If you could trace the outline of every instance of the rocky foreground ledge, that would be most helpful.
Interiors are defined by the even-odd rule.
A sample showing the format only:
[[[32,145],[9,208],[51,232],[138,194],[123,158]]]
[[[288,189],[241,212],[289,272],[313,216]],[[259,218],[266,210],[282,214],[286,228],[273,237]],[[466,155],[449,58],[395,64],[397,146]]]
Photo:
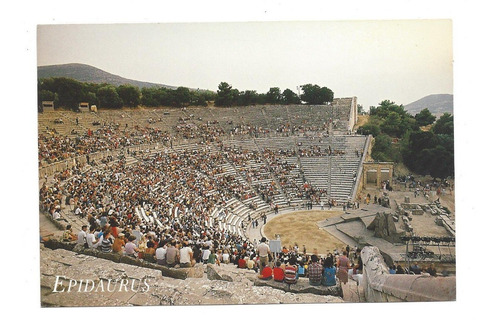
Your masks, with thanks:
[[[305,280],[287,290],[287,285],[277,283],[258,281],[253,271],[238,269],[231,265],[216,266],[212,265],[198,266],[197,272],[201,277],[178,279],[163,276],[161,270],[114,262],[110,260],[61,249],[53,250],[40,245],[41,305],[45,307],[70,306],[76,307],[89,306],[149,306],[172,305],[212,305],[249,304],[334,303],[343,301],[338,295],[338,288],[311,288]]]

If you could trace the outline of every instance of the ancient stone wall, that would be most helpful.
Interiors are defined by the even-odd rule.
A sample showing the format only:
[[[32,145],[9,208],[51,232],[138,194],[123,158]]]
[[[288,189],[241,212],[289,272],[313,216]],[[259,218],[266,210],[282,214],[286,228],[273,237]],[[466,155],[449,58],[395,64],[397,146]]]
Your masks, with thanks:
[[[389,242],[394,243],[400,241],[400,237],[405,234],[403,230],[399,230],[395,225],[393,217],[391,213],[382,212],[378,212],[373,221],[367,227],[368,230],[374,230],[374,237],[382,238]]]
[[[361,253],[364,269],[361,281],[365,298],[367,302],[396,302],[400,301],[411,302],[436,301],[456,301],[456,279],[454,276],[444,277],[433,277],[426,275],[390,274],[382,256],[378,248],[374,247],[364,247]]]

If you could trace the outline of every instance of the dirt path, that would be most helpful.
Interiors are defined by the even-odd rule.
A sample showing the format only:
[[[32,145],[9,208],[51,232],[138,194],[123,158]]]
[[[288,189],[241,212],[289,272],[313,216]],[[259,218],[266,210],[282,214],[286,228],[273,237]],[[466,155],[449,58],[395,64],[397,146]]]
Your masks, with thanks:
[[[344,243],[327,232],[318,228],[317,223],[331,217],[340,216],[343,211],[315,210],[310,211],[301,211],[293,212],[281,215],[274,218],[267,223],[264,228],[264,234],[271,239],[275,239],[275,234],[279,234],[282,246],[290,247],[296,244],[299,246],[299,250],[301,253],[305,244],[308,253],[313,253],[316,249],[318,254],[326,254],[336,249],[341,250],[345,245]]]

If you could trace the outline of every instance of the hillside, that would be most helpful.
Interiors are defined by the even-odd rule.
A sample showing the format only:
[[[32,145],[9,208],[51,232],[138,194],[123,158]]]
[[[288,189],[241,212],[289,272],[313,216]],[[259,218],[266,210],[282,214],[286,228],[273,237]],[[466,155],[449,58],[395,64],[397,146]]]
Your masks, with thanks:
[[[152,83],[128,79],[115,75],[89,65],[76,63],[72,63],[70,64],[39,66],[38,69],[38,78],[63,77],[74,79],[81,82],[100,83],[108,83],[117,86],[127,84],[141,88],[146,87],[164,87],[174,89],[177,87],[162,84]]]
[[[411,103],[404,106],[407,111],[412,115],[419,113],[422,109],[428,108],[430,112],[434,115],[439,117],[446,112],[453,114],[453,95],[449,94],[432,94],[434,95],[429,95]]]

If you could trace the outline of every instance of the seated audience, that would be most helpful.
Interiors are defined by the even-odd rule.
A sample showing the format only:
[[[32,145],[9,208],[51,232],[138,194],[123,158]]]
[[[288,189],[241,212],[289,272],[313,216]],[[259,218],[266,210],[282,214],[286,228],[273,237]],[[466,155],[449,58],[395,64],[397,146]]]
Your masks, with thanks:
[[[336,269],[334,265],[333,257],[332,256],[328,256],[325,260],[323,266],[323,272],[321,282],[322,285],[327,286],[335,286],[336,284]]]
[[[128,239],[128,241],[125,245],[125,254],[132,257],[137,257],[138,255],[139,250],[134,241],[136,240],[135,236],[131,235],[130,235]]]
[[[396,274],[405,274],[405,270],[403,269],[401,265],[398,264],[396,268]]]
[[[258,276],[259,279],[266,280],[272,279],[273,275],[273,270],[263,262],[261,265],[261,272]]]
[[[156,259],[156,263],[160,265],[166,265],[166,251],[167,253],[166,244],[166,240],[161,240],[156,250],[155,255]]]
[[[171,240],[173,241],[169,242],[167,247],[166,254],[166,262],[168,267],[174,267],[178,262],[179,264],[180,255],[179,250],[176,246],[176,240]]]
[[[424,270],[432,276],[435,277],[437,276],[437,271],[435,267],[434,263],[432,263]]]
[[[415,263],[410,267],[410,272],[411,272],[416,275],[422,274],[421,273],[421,269],[417,262],[413,262]]]
[[[389,268],[389,273],[392,274],[396,274],[396,267],[395,265],[391,265]]]
[[[284,282],[290,284],[295,284],[297,281],[298,276],[297,273],[296,258],[294,254],[292,254],[289,259],[288,262],[285,267],[285,275]]]
[[[107,253],[111,253],[112,251],[113,238],[112,238],[110,230],[106,230],[99,241],[101,251]]]
[[[281,266],[281,262],[277,260],[276,265],[273,269],[273,275],[274,281],[281,282],[285,281],[284,280],[285,275],[284,270]]]
[[[323,268],[322,266],[319,262],[319,260],[317,255],[312,255],[311,258],[311,263],[308,268],[308,272],[309,284],[317,286],[317,285],[321,285],[322,276],[323,274]]]
[[[220,262],[214,250],[212,249],[208,259],[207,262],[209,264],[216,264],[220,266]]]
[[[113,243],[112,248],[112,252],[114,253],[123,254],[123,250],[125,245],[125,236],[123,233],[119,233],[118,236]]]
[[[193,255],[193,251],[191,247],[190,246],[188,241],[184,241],[182,245],[182,247],[179,251],[179,258],[180,266],[184,268],[188,267],[192,267],[194,266],[196,262]]]
[[[62,236],[62,241],[66,242],[70,242],[78,240],[77,239],[77,235],[73,233],[72,227],[71,225],[67,225],[65,230]]]

